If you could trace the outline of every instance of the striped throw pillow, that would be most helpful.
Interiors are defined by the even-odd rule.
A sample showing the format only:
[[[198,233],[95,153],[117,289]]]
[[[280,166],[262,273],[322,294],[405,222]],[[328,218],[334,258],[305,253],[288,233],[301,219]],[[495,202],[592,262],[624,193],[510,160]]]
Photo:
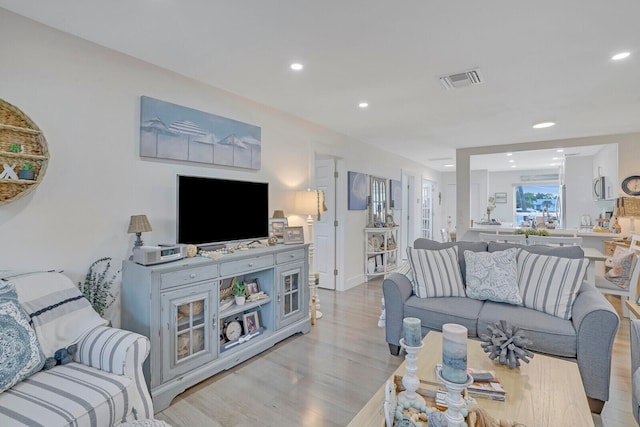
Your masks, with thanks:
[[[415,284],[415,294],[420,298],[443,297],[466,297],[460,269],[458,261],[458,248],[454,246],[449,248],[438,250],[432,250],[408,248],[408,257],[411,267]]]
[[[588,260],[584,258],[578,259],[573,259],[535,254],[519,249],[517,259],[518,283],[524,306],[530,308],[567,320],[572,318],[572,307],[588,266]]]

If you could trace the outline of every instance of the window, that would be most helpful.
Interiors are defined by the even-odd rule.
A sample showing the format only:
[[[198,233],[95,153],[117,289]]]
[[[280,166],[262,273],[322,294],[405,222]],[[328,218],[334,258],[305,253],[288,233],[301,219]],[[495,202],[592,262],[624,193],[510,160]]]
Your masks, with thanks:
[[[519,224],[524,221],[529,221],[538,216],[549,216],[552,220],[557,220],[559,195],[559,189],[558,185],[520,185],[515,187],[515,222]]]
[[[433,214],[432,209],[432,200],[433,182],[426,180],[422,180],[422,207],[421,230],[421,237],[429,239],[433,239],[432,226],[432,218]]]

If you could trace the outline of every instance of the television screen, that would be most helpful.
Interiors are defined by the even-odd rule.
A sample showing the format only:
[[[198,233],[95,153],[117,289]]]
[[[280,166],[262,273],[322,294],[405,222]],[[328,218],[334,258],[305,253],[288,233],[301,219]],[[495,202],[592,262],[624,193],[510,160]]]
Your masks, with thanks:
[[[177,175],[177,243],[203,245],[255,239],[268,238],[268,183],[253,182],[201,177]]]

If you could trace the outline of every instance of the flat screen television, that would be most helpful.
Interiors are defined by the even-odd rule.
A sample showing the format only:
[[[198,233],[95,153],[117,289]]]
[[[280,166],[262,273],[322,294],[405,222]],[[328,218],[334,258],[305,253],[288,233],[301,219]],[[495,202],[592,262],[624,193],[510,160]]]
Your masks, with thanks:
[[[268,237],[268,183],[243,181],[193,176],[177,175],[177,243],[205,246],[247,240],[263,239]]]

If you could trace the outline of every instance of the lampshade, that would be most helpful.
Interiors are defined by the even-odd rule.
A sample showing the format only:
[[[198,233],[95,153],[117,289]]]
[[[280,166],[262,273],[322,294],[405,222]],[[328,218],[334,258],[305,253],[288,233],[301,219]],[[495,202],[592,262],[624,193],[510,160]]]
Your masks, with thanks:
[[[137,233],[148,232],[152,231],[151,226],[146,216],[147,215],[131,215],[130,221],[128,229],[128,233]]]
[[[274,210],[273,215],[272,213],[272,218],[285,218],[284,211],[282,210]]]
[[[295,208],[294,206],[295,213],[307,215],[312,215],[317,214],[318,210],[318,196],[316,191],[307,190],[305,191],[300,191],[296,192],[295,197]]]

